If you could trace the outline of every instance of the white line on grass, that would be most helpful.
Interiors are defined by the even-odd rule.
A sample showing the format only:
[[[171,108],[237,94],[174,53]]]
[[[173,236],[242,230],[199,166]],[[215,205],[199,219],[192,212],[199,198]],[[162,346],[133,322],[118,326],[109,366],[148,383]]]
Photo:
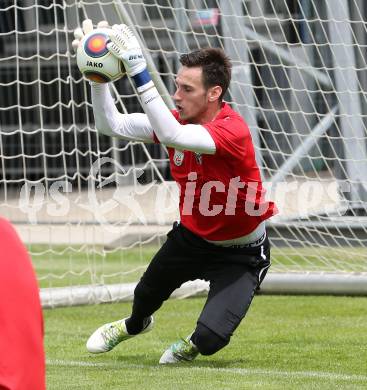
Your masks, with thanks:
[[[198,371],[209,371],[223,373],[228,373],[242,375],[259,375],[276,376],[290,378],[315,378],[337,380],[343,380],[350,381],[348,380],[367,381],[367,375],[341,374],[329,372],[309,371],[287,371],[273,370],[255,369],[233,368],[221,368],[185,365],[179,366],[175,365],[175,369],[183,368]],[[161,364],[156,366],[137,364],[115,363],[77,361],[57,360],[47,360],[46,364],[50,366],[82,367],[109,368],[120,369],[124,367],[126,368],[139,369],[153,369],[155,370],[163,368]]]

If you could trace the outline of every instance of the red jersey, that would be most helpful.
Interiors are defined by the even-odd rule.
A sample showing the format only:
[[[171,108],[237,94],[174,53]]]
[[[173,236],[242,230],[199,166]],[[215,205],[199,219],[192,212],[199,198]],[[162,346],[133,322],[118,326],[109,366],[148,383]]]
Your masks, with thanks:
[[[214,120],[203,125],[211,135],[216,145],[216,151],[214,155],[196,153],[189,151],[179,151],[172,148],[168,148],[171,172],[174,179],[180,186],[180,196],[179,207],[181,223],[192,232],[207,240],[217,241],[234,239],[250,233],[263,221],[276,214],[276,208],[273,202],[268,202],[264,200],[265,192],[262,185],[259,169],[256,162],[254,149],[249,128],[240,115],[230,108],[229,104],[223,103],[221,110]],[[178,112],[173,110],[174,117],[182,124],[187,123],[180,120]]]
[[[43,345],[43,320],[38,287],[33,269],[27,252],[10,223],[0,217],[0,353],[0,389],[15,390],[45,390],[45,359]]]

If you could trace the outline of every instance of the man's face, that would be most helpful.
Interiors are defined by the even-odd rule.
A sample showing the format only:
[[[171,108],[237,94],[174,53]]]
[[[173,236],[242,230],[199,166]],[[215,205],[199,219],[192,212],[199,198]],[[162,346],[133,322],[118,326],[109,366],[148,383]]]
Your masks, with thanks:
[[[188,67],[182,66],[178,72],[176,79],[176,91],[173,97],[175,101],[177,109],[179,113],[180,119],[185,120],[190,123],[199,124],[205,122],[209,99],[208,92],[203,85],[202,76],[202,67]]]

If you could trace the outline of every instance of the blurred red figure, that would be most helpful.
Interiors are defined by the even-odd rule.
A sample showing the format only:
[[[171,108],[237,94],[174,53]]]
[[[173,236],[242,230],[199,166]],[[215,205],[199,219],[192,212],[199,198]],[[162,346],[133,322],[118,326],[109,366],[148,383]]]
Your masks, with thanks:
[[[45,390],[45,359],[43,343],[43,318],[37,281],[26,249],[20,240],[15,230],[7,220],[0,218],[0,390]]]

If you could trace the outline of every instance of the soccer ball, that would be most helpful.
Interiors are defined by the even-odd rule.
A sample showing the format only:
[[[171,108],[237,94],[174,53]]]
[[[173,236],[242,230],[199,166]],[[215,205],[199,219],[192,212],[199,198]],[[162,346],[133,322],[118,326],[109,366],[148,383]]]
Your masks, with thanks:
[[[86,78],[97,83],[104,83],[117,80],[124,76],[126,73],[123,63],[119,60],[111,53],[109,51],[106,46],[109,41],[108,28],[100,28],[94,30],[88,34],[85,35],[81,41],[77,50],[77,65],[79,69]]]

